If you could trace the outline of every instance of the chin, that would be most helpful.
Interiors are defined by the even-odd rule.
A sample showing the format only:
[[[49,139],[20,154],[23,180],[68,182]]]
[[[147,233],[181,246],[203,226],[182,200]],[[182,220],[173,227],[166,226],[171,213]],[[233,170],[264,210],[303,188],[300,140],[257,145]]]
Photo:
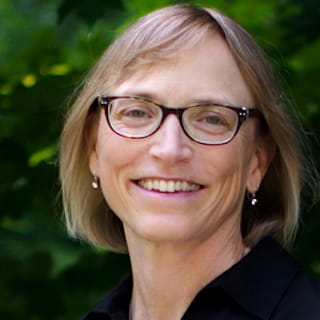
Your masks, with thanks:
[[[194,230],[194,224],[190,221],[174,221],[174,219],[164,220],[166,221],[160,221],[158,219],[152,222],[148,221],[149,222],[142,223],[136,228],[134,228],[134,232],[139,238],[147,240],[153,242],[157,243],[162,242],[174,242],[185,241],[192,238],[192,234],[198,237],[199,233]]]

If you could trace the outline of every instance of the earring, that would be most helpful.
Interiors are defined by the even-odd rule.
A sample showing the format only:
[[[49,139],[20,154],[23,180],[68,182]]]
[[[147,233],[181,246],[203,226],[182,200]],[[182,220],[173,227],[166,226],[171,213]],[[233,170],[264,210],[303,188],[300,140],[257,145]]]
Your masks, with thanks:
[[[99,178],[96,176],[92,177],[94,178],[94,180],[91,184],[92,188],[95,190],[97,190],[99,187]]]
[[[248,199],[253,207],[257,205],[258,201],[257,196],[256,198],[256,193],[254,192],[252,193],[248,192]]]

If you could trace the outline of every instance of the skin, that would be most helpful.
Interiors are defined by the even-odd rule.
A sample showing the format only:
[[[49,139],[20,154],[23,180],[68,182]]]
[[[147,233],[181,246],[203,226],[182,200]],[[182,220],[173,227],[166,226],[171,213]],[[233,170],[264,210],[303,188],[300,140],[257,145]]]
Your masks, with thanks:
[[[217,146],[202,145],[191,140],[184,134],[175,115],[170,115],[155,134],[147,138],[136,140],[121,137],[111,131],[106,122],[103,114],[101,114],[95,143],[90,156],[90,171],[99,178],[102,192],[108,204],[123,222],[131,260],[134,283],[131,307],[132,319],[180,319],[199,290],[206,284],[238,261],[249,249],[243,245],[240,229],[242,205],[246,190],[253,193],[258,189],[271,159],[270,147],[267,142],[256,134],[257,124],[255,119],[246,120],[235,138],[228,144]],[[254,107],[254,101],[224,40],[218,36],[209,36],[202,41],[195,50],[191,48],[180,52],[169,62],[162,62],[145,72],[139,72],[123,82],[115,88],[113,95],[136,95],[148,97],[164,105],[179,108],[206,100],[225,103],[230,105]],[[187,181],[202,186],[199,190],[191,192],[163,192],[147,190],[137,184],[137,179],[155,179]]]

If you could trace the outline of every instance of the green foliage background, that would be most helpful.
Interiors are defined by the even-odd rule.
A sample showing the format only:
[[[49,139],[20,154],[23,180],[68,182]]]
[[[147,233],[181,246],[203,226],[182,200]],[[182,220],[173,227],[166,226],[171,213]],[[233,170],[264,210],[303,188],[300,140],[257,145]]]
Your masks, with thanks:
[[[58,195],[57,164],[56,160],[58,141],[64,112],[72,92],[107,45],[123,28],[138,17],[153,9],[180,1],[158,0],[149,1],[143,0],[60,0],[0,0],[0,318],[9,320],[22,319],[36,320],[41,319],[75,319],[88,310],[128,271],[129,265],[127,256],[96,250],[68,238],[64,229]],[[251,32],[269,55],[285,84],[286,89],[303,116],[303,123],[308,132],[313,132],[312,147],[316,163],[319,163],[319,146],[315,140],[320,131],[320,92],[319,87],[320,57],[320,0],[209,0],[192,2],[218,8],[230,15]],[[320,255],[319,251],[320,229],[319,202],[312,207],[306,206],[302,227],[293,252],[304,268],[320,278]]]

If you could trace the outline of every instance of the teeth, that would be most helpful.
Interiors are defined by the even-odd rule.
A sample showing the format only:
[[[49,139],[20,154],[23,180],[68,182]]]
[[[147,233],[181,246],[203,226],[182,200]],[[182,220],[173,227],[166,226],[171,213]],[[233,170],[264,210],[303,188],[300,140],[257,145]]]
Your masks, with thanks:
[[[167,191],[170,192],[174,192],[175,190],[175,182],[173,181],[168,181],[167,186]]]
[[[161,180],[160,181],[159,186],[159,190],[162,192],[166,192],[167,190],[167,185],[168,185],[165,181]]]
[[[144,188],[148,190],[154,190],[162,192],[176,192],[181,191],[185,192],[196,191],[200,189],[200,185],[196,184],[189,183],[186,181],[163,180],[155,179],[143,179],[138,181],[138,184]]]

